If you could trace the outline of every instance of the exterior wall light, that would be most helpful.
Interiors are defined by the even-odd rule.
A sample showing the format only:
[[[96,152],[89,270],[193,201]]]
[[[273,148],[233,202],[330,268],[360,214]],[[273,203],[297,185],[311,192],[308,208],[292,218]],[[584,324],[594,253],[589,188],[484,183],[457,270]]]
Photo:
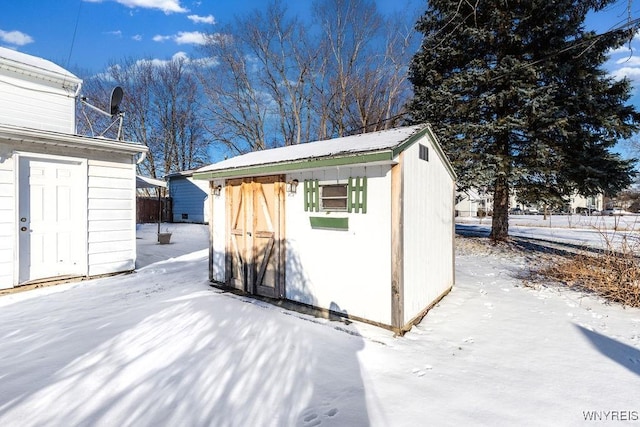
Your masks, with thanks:
[[[297,190],[297,185],[298,187],[299,181],[296,179],[294,179],[286,183],[286,189],[287,193],[291,194],[295,194]]]
[[[213,188],[213,192],[214,196],[219,197],[221,193],[222,187],[221,185],[218,185]]]

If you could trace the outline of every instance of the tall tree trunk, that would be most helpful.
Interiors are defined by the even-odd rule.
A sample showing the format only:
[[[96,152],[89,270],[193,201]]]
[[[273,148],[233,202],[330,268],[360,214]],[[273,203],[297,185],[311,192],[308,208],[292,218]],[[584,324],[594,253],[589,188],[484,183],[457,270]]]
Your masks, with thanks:
[[[501,175],[496,178],[494,191],[494,204],[492,220],[492,228],[490,238],[495,242],[508,240],[508,231],[509,225],[508,221],[509,195],[509,187],[507,177],[503,175]]]

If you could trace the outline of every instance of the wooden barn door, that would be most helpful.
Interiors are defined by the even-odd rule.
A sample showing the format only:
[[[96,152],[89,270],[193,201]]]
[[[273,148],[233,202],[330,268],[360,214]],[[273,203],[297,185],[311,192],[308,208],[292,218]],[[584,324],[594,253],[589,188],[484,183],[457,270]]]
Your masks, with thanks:
[[[226,188],[228,217],[226,259],[227,285],[252,294],[276,298],[284,297],[284,180],[282,176],[263,177],[232,180],[228,180]]]

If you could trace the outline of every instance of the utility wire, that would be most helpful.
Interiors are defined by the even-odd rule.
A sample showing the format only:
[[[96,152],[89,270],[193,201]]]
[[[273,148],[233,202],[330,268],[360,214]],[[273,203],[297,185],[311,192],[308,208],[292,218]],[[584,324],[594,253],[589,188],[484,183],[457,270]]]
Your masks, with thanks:
[[[79,5],[78,6],[78,11],[75,24],[72,38],[67,61],[66,68],[68,68],[70,64],[70,60],[72,55],[73,49],[75,42],[81,12],[81,8],[83,0],[78,0]]]

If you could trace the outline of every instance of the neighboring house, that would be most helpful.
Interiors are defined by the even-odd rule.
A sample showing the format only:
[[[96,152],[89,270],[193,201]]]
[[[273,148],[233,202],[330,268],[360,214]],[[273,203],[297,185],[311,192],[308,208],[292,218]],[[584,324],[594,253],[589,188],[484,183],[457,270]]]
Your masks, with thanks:
[[[603,193],[595,196],[589,196],[587,197],[576,194],[570,198],[567,207],[569,213],[576,213],[589,214],[593,212],[600,212],[605,208],[604,203],[604,198]]]
[[[478,213],[480,199],[478,195],[474,190],[471,189],[466,191],[457,191],[455,201],[455,217],[476,217]]]
[[[465,191],[457,191],[456,194],[455,217],[473,217],[491,215],[493,207],[492,196],[485,191],[472,188]]]
[[[603,195],[590,196],[586,197],[575,193],[567,199],[561,213],[576,214],[588,214],[595,211],[601,211],[603,208]],[[509,201],[511,210],[517,210],[522,213],[543,213],[545,208],[544,204],[542,203],[525,204],[518,202],[515,192],[510,197]]]
[[[146,147],[103,138],[92,138],[75,135],[75,105],[82,81],[62,68],[48,61],[0,47],[0,175],[0,289],[56,278],[85,277],[134,270],[136,254],[135,219],[136,157],[147,151]]]
[[[208,200],[209,184],[205,181],[193,179],[193,171],[184,171],[182,172],[174,173],[167,176],[169,194],[172,202],[173,222],[200,223],[208,223]]]
[[[454,284],[454,219],[455,175],[429,126],[414,126],[249,153],[202,168],[194,173],[194,178],[209,180],[211,187],[211,222],[210,279],[217,284],[251,294],[293,301],[357,319],[363,319],[399,332],[406,330],[423,317],[427,310],[448,292]]]
[[[472,188],[464,192],[456,192],[456,216],[474,216],[474,209],[479,213],[485,212],[490,215],[493,210],[493,197],[489,194]],[[564,207],[563,212],[573,214],[577,213],[580,214],[589,213],[602,210],[604,206],[604,198],[602,194],[594,196],[585,197],[576,193],[567,199]],[[543,203],[522,203],[517,198],[517,194],[514,189],[509,198],[509,208],[511,214],[539,214],[543,213],[545,208]]]

